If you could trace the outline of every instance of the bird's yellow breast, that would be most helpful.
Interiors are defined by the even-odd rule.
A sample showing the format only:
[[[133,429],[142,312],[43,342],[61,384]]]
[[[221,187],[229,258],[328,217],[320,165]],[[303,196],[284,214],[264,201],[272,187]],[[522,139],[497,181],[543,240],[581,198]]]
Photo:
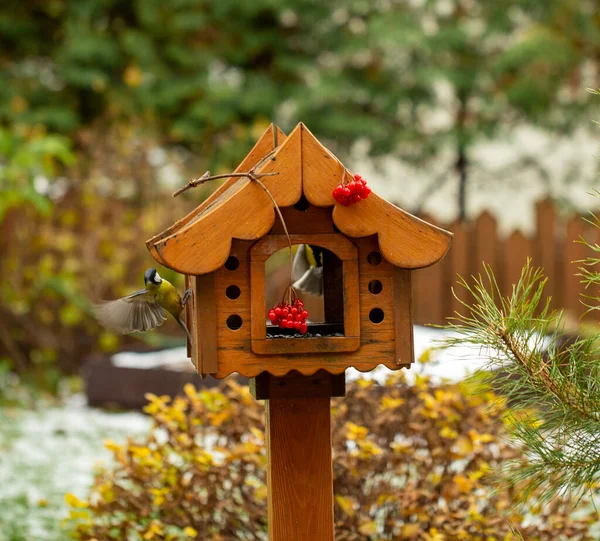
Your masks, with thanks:
[[[159,305],[163,307],[167,311],[176,318],[178,318],[183,309],[181,296],[175,287],[169,282],[163,279],[161,283],[157,285],[152,284],[152,286],[147,288],[151,291]]]

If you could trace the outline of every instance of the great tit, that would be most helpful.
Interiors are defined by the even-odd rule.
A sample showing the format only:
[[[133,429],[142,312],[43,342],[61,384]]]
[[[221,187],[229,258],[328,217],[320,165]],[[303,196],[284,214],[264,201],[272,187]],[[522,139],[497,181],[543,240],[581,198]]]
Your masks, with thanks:
[[[318,296],[323,296],[323,249],[313,245],[303,244],[299,246],[293,259],[292,272],[293,287],[303,292]]]
[[[149,268],[144,275],[145,288],[117,300],[104,302],[93,307],[95,314],[100,323],[107,327],[122,333],[143,332],[154,329],[162,324],[167,319],[166,312],[170,313],[187,334],[188,339],[192,341],[190,333],[181,317],[184,308],[191,294],[191,290],[187,290],[182,298],[176,288],[169,282],[161,277],[155,268]]]

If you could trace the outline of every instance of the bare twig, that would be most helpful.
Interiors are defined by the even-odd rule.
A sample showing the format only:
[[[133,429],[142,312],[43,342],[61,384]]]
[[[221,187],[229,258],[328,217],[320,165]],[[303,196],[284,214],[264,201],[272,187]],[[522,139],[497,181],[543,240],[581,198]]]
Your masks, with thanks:
[[[254,173],[249,173],[249,178],[253,181],[257,182],[260,187],[265,191],[270,198],[282,224],[284,231],[286,235],[289,247],[290,278],[290,285],[292,282],[292,267],[293,263],[292,252],[292,247],[291,238],[289,234],[288,230],[281,212],[273,196],[266,186],[259,179]]]
[[[205,172],[202,177],[191,180],[184,186],[180,188],[173,193],[173,197],[177,197],[177,196],[191,188],[194,188],[206,182],[218,179],[235,177],[242,178],[250,178],[250,175],[260,178],[270,176],[278,175],[278,172],[266,173],[252,173],[252,169],[251,171],[240,173],[231,173],[215,175],[210,175],[209,171]]]
[[[278,175],[278,172],[262,173],[256,172],[267,160],[272,159],[278,148],[276,147],[262,158],[252,167],[247,172],[212,175],[207,171],[199,178],[193,179],[173,193],[173,197],[176,197],[187,190],[210,181],[223,178],[247,178],[260,186],[270,198],[281,222],[288,241],[289,249],[290,277],[290,285],[292,282],[292,269],[293,263],[291,238],[288,231],[284,218],[274,197],[265,185],[260,178]],[[274,145],[277,144],[276,132],[274,132]],[[344,169],[344,177],[346,171]]]

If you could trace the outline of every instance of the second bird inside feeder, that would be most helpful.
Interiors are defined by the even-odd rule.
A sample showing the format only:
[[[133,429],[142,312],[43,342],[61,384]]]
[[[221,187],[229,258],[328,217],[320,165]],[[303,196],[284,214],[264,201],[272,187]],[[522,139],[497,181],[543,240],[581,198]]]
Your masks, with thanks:
[[[343,291],[342,264],[338,257],[330,251],[316,245],[301,244],[292,246],[292,269],[291,276],[292,284],[299,298],[303,301],[305,309],[309,312],[308,323],[308,337],[319,335],[324,336],[343,335]],[[269,308],[279,304],[290,281],[289,248],[284,248],[272,254],[265,264],[266,304]],[[291,331],[283,332],[278,327],[271,325],[266,316],[267,335],[271,337],[282,337],[295,334]]]

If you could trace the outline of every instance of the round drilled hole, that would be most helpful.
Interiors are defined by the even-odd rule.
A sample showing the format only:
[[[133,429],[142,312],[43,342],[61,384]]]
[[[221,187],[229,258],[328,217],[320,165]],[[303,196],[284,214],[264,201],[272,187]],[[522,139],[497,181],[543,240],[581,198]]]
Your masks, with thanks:
[[[237,257],[233,256],[229,256],[225,264],[225,268],[228,270],[232,271],[236,270],[239,266],[239,261]]]
[[[231,285],[226,288],[226,292],[225,292],[228,299],[234,300],[239,298],[240,294],[240,288],[235,285]]]
[[[382,260],[381,254],[376,251],[372,251],[374,252],[369,253],[367,257],[368,263],[373,266],[376,266],[380,264]]]
[[[383,287],[381,281],[377,280],[371,280],[368,285],[368,289],[371,294],[377,295],[382,292]]]
[[[310,204],[307,199],[306,199],[303,195],[300,200],[295,204],[294,203],[294,208],[299,211],[305,211],[309,209]]]
[[[238,330],[242,325],[242,319],[239,315],[235,314],[233,314],[228,317],[226,321],[227,327],[232,330]]]
[[[384,319],[384,313],[382,309],[378,308],[373,308],[369,313],[369,319],[372,323],[377,324],[381,323]]]

